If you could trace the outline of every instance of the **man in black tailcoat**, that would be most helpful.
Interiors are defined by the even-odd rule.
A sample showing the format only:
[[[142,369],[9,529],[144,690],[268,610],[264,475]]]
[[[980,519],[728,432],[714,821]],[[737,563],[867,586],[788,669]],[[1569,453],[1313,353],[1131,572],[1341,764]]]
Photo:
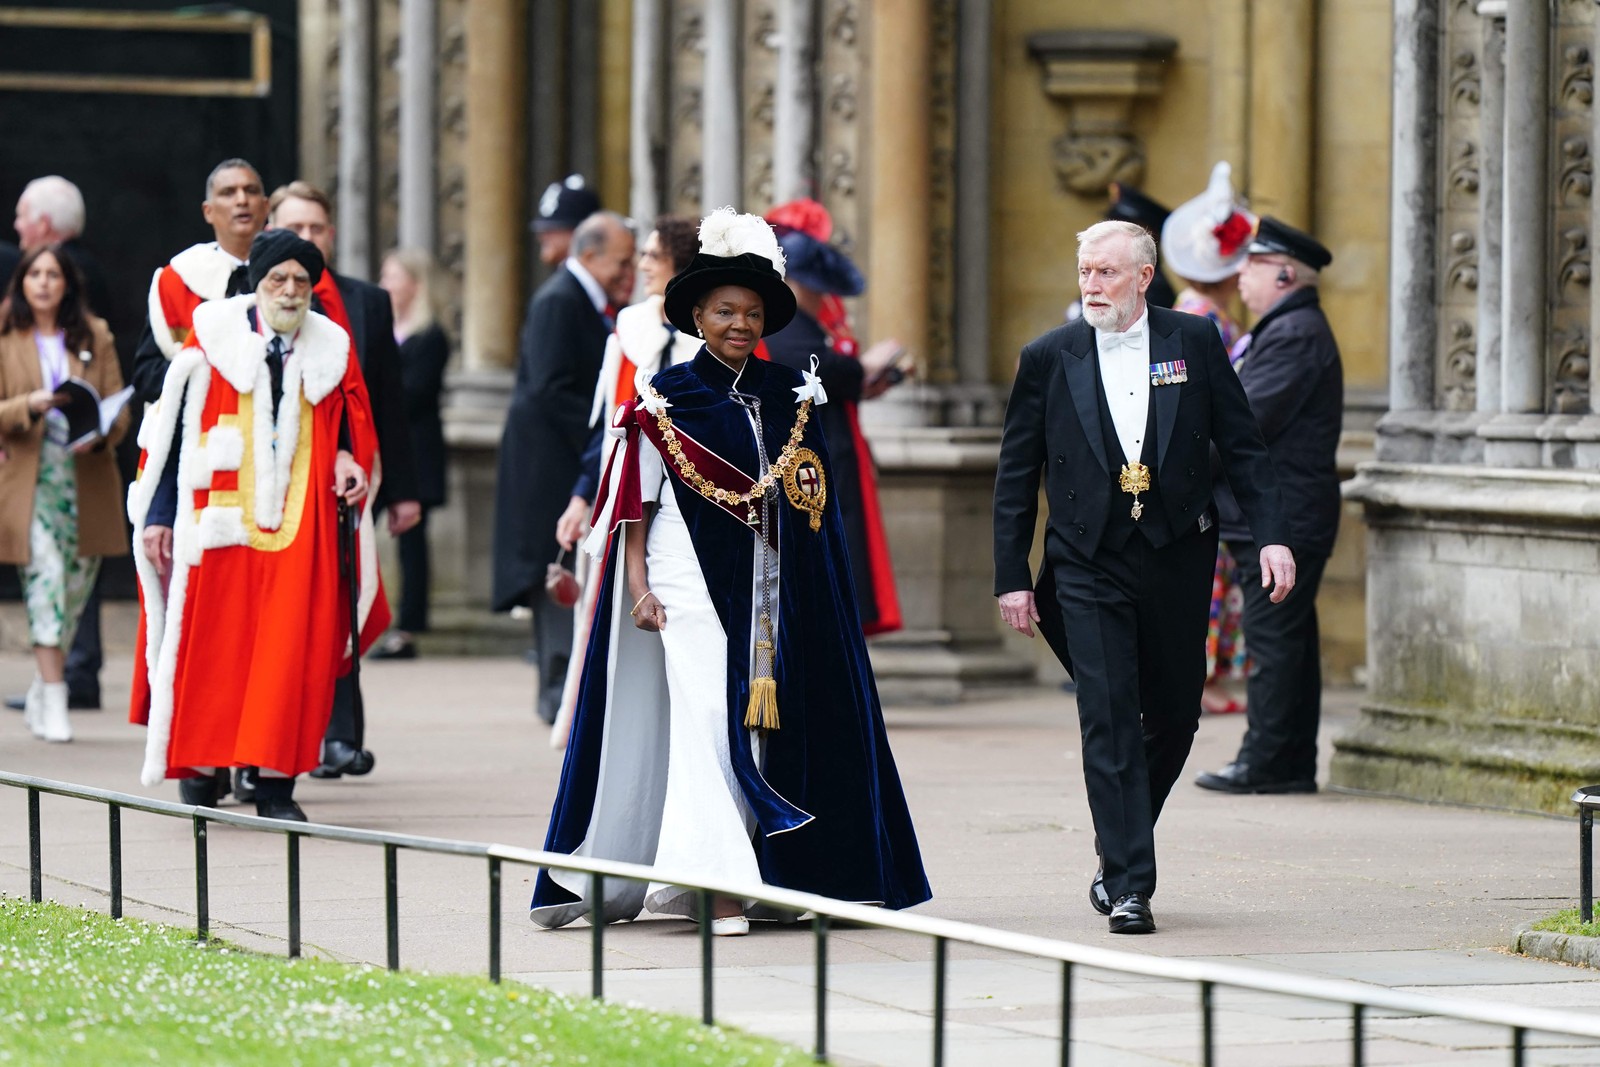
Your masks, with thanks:
[[[534,650],[540,677],[536,709],[543,721],[553,722],[559,705],[572,639],[572,609],[553,603],[544,592],[546,569],[558,556],[555,530],[582,467],[582,456],[590,438],[589,415],[607,338],[614,326],[614,309],[626,301],[633,287],[635,239],[624,218],[602,210],[582,222],[574,232],[570,255],[531,298],[520,337],[516,381],[501,442],[497,475],[492,608],[500,612],[524,605],[532,609]]]
[[[1155,273],[1156,247],[1148,232],[1131,223],[1106,220],[1078,235],[1083,318],[1047,333],[1024,347],[1007,411],[995,493],[995,590],[1004,622],[1031,638],[1035,623],[1075,678],[1088,800],[1102,857],[1089,897],[1114,933],[1151,933],[1155,928],[1149,900],[1157,885],[1153,826],[1189,752],[1198,722],[1205,671],[1205,636],[1218,537],[1209,455],[1214,442],[1260,549],[1260,567],[1279,602],[1293,589],[1295,570],[1277,479],[1250,406],[1212,322],[1146,304],[1145,294]],[[1043,568],[1036,582],[1028,567],[1043,472],[1048,506]]]
[[[1270,217],[1263,217],[1238,280],[1243,303],[1259,320],[1244,340],[1237,370],[1280,479],[1298,567],[1298,589],[1289,601],[1274,606],[1261,591],[1252,534],[1231,494],[1218,492],[1221,534],[1238,561],[1244,598],[1243,624],[1252,667],[1248,679],[1248,728],[1235,761],[1216,772],[1200,774],[1195,783],[1205,789],[1236,793],[1314,793],[1322,689],[1316,593],[1338,531],[1341,503],[1336,456],[1343,420],[1343,376],[1339,350],[1318,298],[1319,272],[1331,263],[1331,253],[1311,236]]]

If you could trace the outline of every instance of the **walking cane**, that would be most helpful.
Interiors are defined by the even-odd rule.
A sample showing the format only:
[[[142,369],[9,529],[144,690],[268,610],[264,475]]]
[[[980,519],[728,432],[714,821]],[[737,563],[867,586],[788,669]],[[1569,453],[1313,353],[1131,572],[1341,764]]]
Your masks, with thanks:
[[[360,682],[361,651],[360,646],[359,595],[361,583],[357,541],[361,511],[341,497],[338,502],[342,561],[347,579],[352,665],[351,674],[354,732],[353,746],[359,752],[364,749],[364,703]],[[346,486],[354,486],[353,478]]]

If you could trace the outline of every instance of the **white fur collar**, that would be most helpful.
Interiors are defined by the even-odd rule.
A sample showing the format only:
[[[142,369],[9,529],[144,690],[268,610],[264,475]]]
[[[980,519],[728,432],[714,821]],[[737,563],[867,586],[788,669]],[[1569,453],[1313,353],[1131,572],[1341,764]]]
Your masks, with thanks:
[[[209,301],[194,309],[195,342],[204,350],[208,362],[238,391],[245,394],[255,389],[258,368],[264,365],[267,339],[251,328],[245,312],[256,304],[253,293],[218,301]],[[289,364],[298,364],[304,395],[313,404],[318,403],[340,385],[346,370],[351,344],[349,336],[331,320],[314,311],[308,313],[295,342],[295,352]]]
[[[187,287],[198,296],[207,301],[218,300],[225,297],[229,278],[237,262],[215,242],[206,242],[189,247],[172,258],[170,265]]]
[[[661,315],[663,297],[649,296],[637,303],[621,309],[617,317],[617,333],[622,352],[641,371],[647,370],[651,375],[666,368],[658,363],[669,337],[667,326]],[[699,338],[675,330],[670,363],[675,364],[688,361],[699,349],[701,342]]]

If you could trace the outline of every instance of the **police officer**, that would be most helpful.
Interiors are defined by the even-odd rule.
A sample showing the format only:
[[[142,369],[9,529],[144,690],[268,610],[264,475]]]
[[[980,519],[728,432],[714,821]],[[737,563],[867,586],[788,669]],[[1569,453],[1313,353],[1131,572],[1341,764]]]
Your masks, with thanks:
[[[1220,531],[1238,564],[1245,598],[1243,624],[1253,668],[1247,682],[1248,728],[1235,762],[1195,780],[1201,788],[1234,793],[1308,793],[1316,791],[1316,747],[1322,687],[1316,593],[1339,527],[1340,499],[1336,452],[1342,426],[1343,376],[1339,350],[1318,298],[1319,273],[1333,261],[1330,251],[1310,235],[1270,217],[1262,217],[1238,282],[1243,304],[1258,320],[1253,331],[1241,339],[1237,370],[1277,471],[1299,571],[1293,594],[1280,604],[1270,604],[1256,561],[1258,553],[1237,504],[1225,487],[1218,494]]]

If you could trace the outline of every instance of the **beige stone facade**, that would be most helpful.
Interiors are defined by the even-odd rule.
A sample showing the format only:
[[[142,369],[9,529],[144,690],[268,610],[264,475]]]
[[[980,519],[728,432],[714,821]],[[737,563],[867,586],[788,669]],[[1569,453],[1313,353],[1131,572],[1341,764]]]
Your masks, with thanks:
[[[995,428],[1019,347],[1057,322],[1076,295],[1073,233],[1102,216],[1105,196],[1068,189],[1058,172],[1058,153],[1073,124],[1126,112],[1124,175],[1170,207],[1199,192],[1214,161],[1227,158],[1253,207],[1314,230],[1336,254],[1322,297],[1342,346],[1353,408],[1346,460],[1362,458],[1386,381],[1391,0],[993,0],[985,5],[936,0],[437,0],[438,218],[434,243],[448,271],[461,353],[451,417],[460,511],[438,523],[445,556],[438,567],[445,599],[469,608],[484,601],[485,492],[521,307],[540,274],[530,258],[525,226],[542,183],[570,169],[587,169],[607,205],[642,214],[703,211],[713,188],[737,188],[748,210],[764,210],[777,190],[810,190],[835,213],[837,241],[859,259],[874,284],[853,311],[867,338],[893,333],[914,348],[926,382],[869,411],[892,511],[903,478],[908,514],[949,516],[955,532],[980,505],[983,457],[998,447]],[[1028,42],[1042,32],[1116,30],[1176,39],[1170,59],[1142,69],[1141,95],[1127,106],[1093,100],[1080,108],[1047,87]],[[980,659],[1008,647],[979,615],[993,611],[984,598],[964,609],[939,592],[941,576],[974,574],[969,530],[952,539],[917,522],[919,544],[899,551],[908,604],[940,604],[916,632],[935,645],[982,646]],[[303,0],[303,154],[311,177],[338,188],[339,0]],[[349,0],[375,12],[374,249],[392,247],[401,226],[392,203],[404,178],[396,135],[401,0]],[[1325,651],[1333,679],[1348,679],[1364,660],[1362,532],[1353,517],[1325,583]],[[805,128],[777,104],[799,70]],[[652,114],[640,113],[639,77],[660,97]],[[795,32],[806,34],[797,65],[784,66]],[[930,500],[928,487],[945,482],[960,499]],[[733,86],[733,100],[708,100],[713,85]],[[538,110],[548,100],[565,109],[555,118]]]

